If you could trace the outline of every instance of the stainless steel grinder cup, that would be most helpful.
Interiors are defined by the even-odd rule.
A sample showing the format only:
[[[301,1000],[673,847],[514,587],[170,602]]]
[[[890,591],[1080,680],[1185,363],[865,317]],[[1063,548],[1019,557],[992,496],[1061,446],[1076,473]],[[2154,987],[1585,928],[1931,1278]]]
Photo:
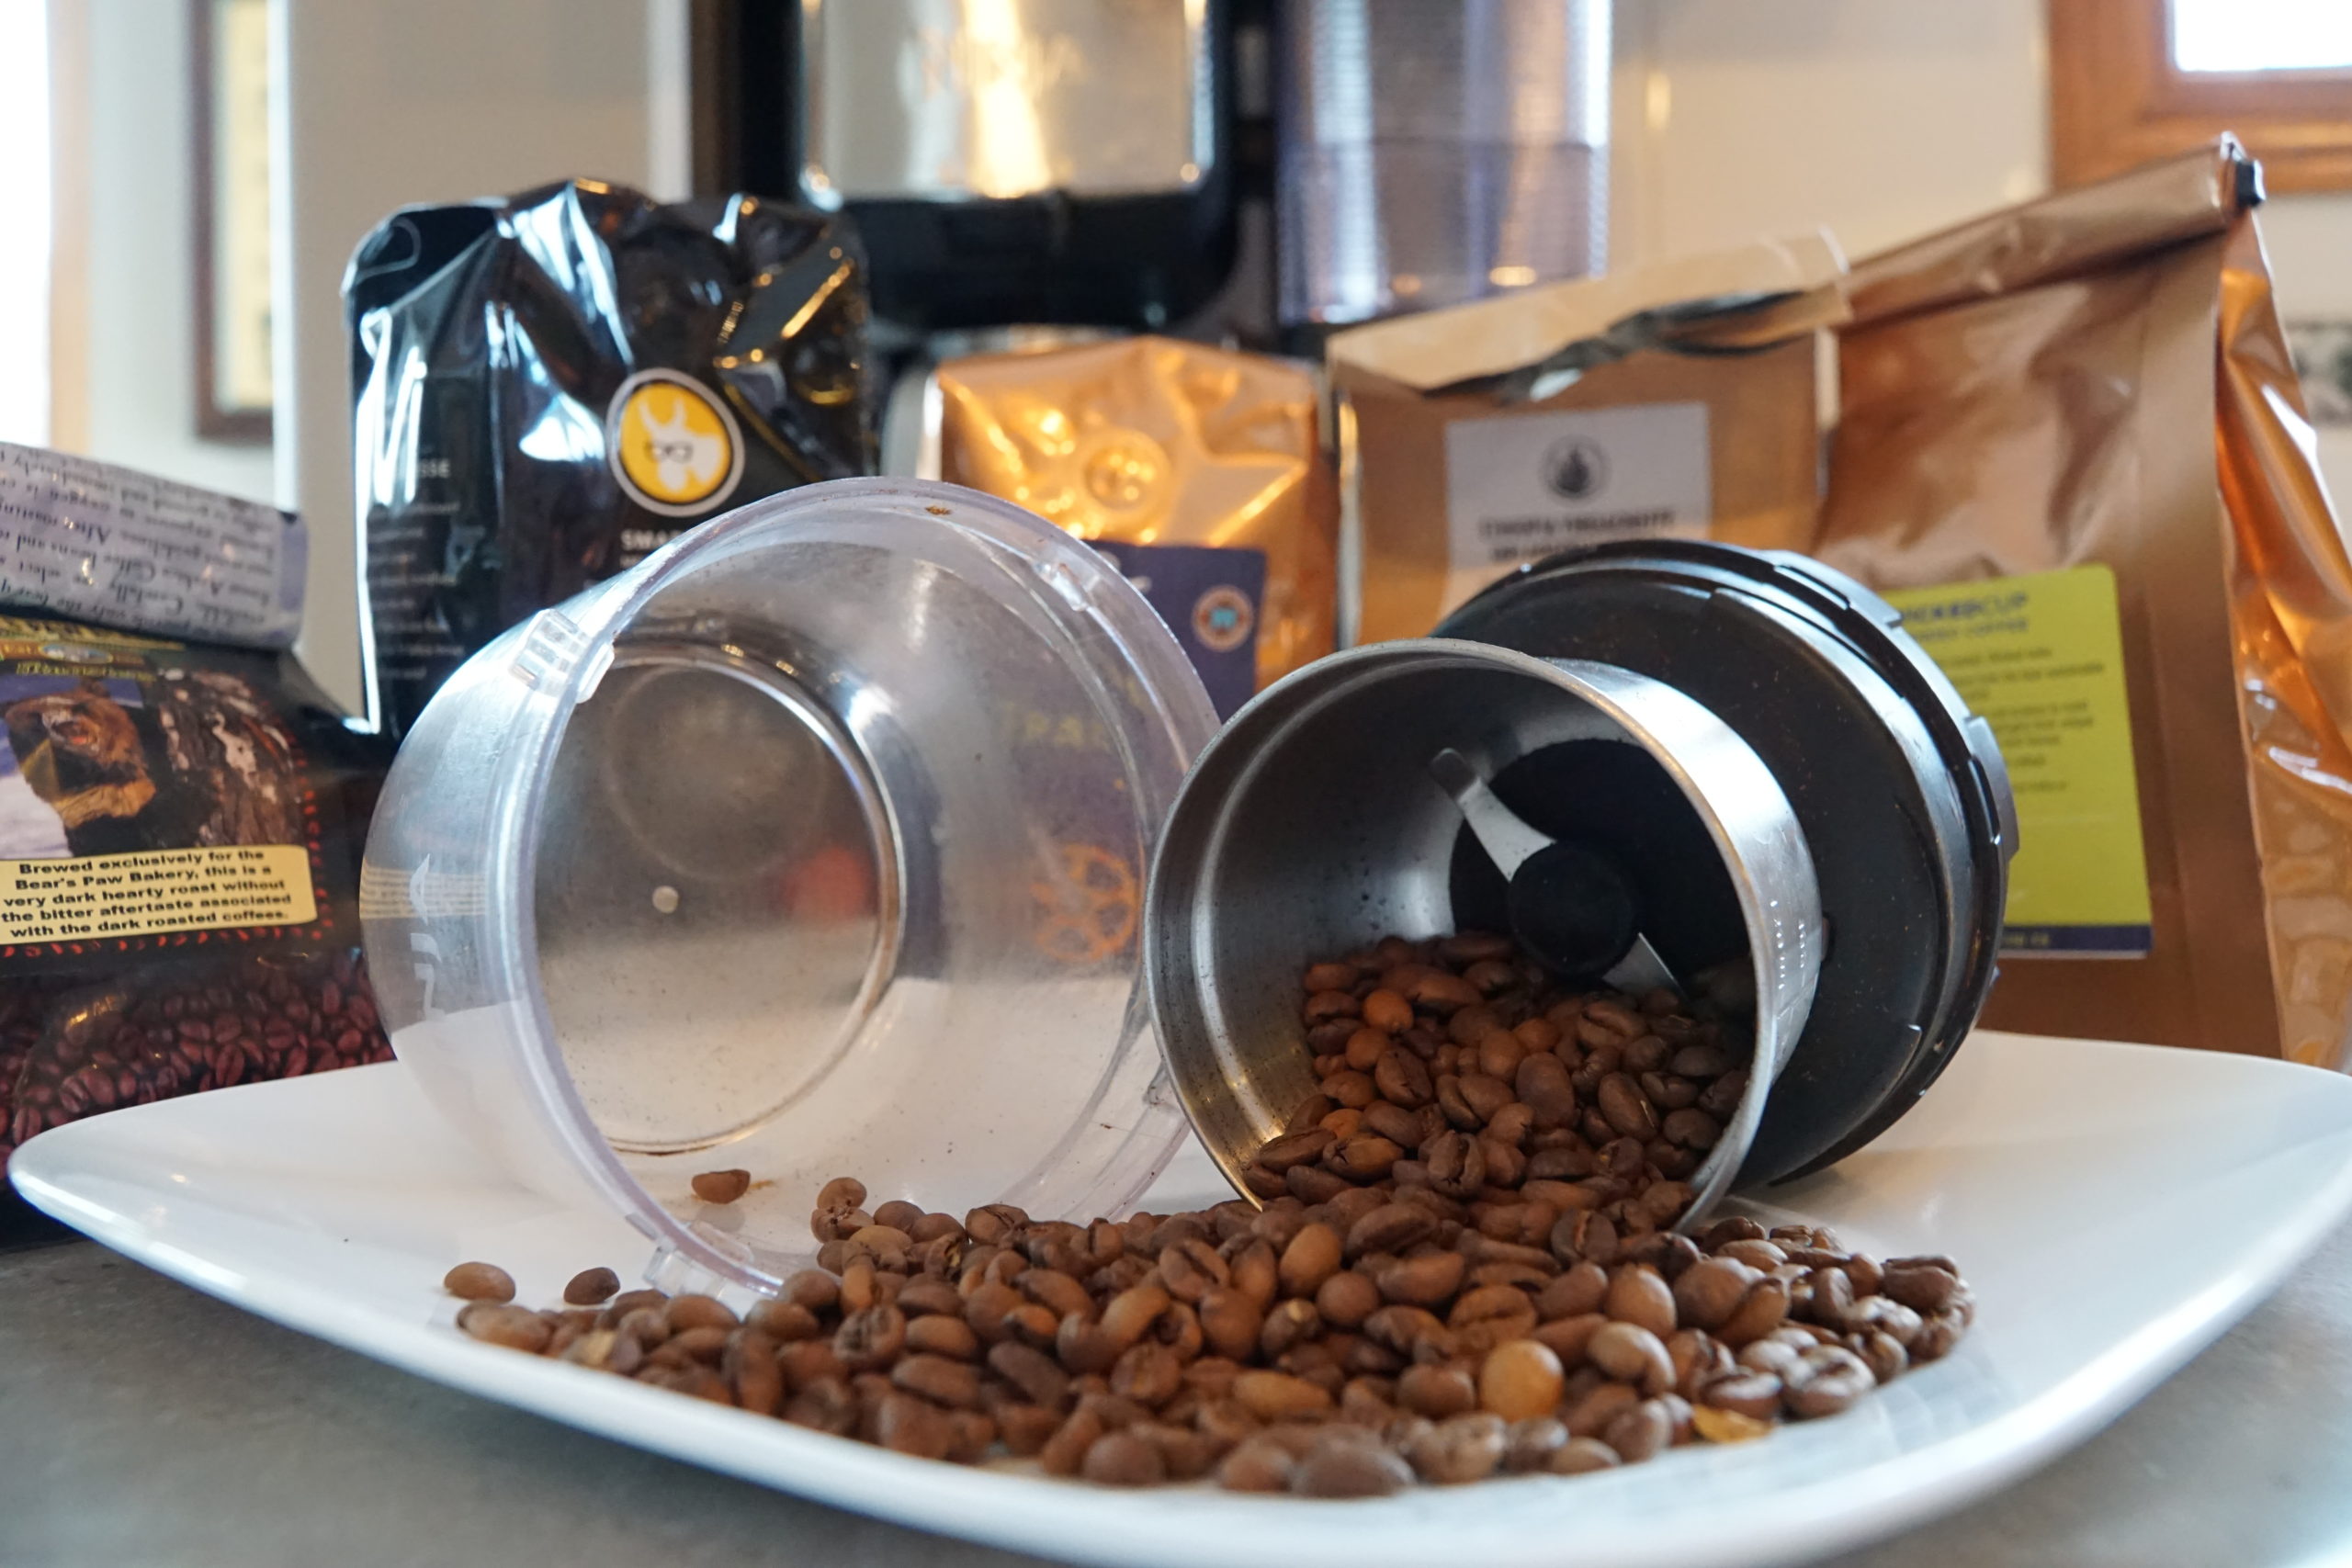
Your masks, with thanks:
[[[1625,947],[1588,960],[1597,974],[1653,947],[1684,983],[1703,969],[1739,975],[1722,1005],[1747,1012],[1755,1050],[1747,1095],[1693,1180],[1692,1215],[1703,1212],[1733,1180],[1811,1004],[1823,951],[1813,857],[1784,793],[1757,752],[1700,703],[1663,682],[1600,662],[1544,659],[1482,643],[1437,639],[1378,644],[1329,657],[1270,687],[1233,718],[1196,760],[1165,826],[1146,901],[1146,964],[1154,1018],[1175,1088],[1199,1135],[1237,1190],[1248,1161],[1316,1085],[1299,1034],[1299,976],[1309,964],[1396,932],[1415,937],[1478,925],[1513,930],[1523,946]],[[1623,916],[1611,931],[1593,911],[1605,903]],[[1551,875],[1565,856],[1586,869],[1580,875]]]

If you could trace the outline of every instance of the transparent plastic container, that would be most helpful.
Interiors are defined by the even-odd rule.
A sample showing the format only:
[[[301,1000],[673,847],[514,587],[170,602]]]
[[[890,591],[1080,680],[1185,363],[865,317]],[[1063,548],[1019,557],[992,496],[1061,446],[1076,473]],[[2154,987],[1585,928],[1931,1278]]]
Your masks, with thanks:
[[[1131,1206],[1187,1134],[1184,1115],[1162,1077],[1140,978],[1142,883],[1157,830],[1215,720],[1190,663],[1145,601],[1098,554],[1017,507],[950,485],[849,479],[752,503],[683,537],[638,567],[514,627],[466,663],[426,709],[389,777],[366,855],[361,904],[371,968],[395,1049],[436,1104],[540,1191],[613,1205],[654,1243],[649,1279],[670,1287],[771,1289],[813,1253],[807,1221],[818,1186],[839,1174],[937,1208],[1010,1201],[1043,1216],[1089,1216]],[[723,1167],[751,1171],[752,1191],[725,1207],[698,1202],[689,1179]]]

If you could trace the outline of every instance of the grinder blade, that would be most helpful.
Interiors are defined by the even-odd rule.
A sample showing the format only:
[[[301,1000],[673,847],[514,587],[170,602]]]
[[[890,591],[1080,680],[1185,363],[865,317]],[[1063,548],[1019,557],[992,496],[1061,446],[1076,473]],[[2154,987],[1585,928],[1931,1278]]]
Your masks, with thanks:
[[[1661,987],[1684,999],[1684,990],[1639,928],[1638,912],[1625,879],[1602,855],[1574,844],[1551,839],[1526,823],[1496,795],[1477,768],[1457,750],[1448,747],[1430,758],[1429,774],[1459,807],[1474,837],[1508,883],[1513,936],[1533,955],[1554,968],[1572,973],[1597,973],[1611,986],[1635,995]]]

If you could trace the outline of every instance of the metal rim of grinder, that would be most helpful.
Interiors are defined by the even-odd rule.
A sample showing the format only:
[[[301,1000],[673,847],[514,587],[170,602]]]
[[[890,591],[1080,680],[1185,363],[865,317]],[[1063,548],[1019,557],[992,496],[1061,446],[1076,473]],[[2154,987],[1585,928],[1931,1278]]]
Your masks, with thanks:
[[[1316,1082],[1298,1032],[1299,977],[1306,964],[1396,931],[1419,937],[1456,929],[1457,862],[1488,851],[1430,763],[1449,750],[1486,779],[1544,757],[1606,761],[1569,818],[1603,825],[1623,822],[1679,846],[1676,863],[1698,869],[1675,887],[1650,886],[1634,865],[1633,939],[1657,934],[1681,977],[1700,967],[1665,934],[1677,898],[1708,902],[1719,931],[1730,930],[1752,995],[1755,1055],[1746,1097],[1693,1179],[1692,1219],[1732,1184],[1811,1003],[1822,950],[1819,903],[1811,855],[1794,813],[1758,753],[1698,702],[1661,682],[1602,664],[1543,659],[1484,644],[1426,640],[1384,643],[1333,655],[1277,682],[1239,711],[1203,752],[1180,791],[1161,837],[1147,897],[1145,966],[1153,1015],[1174,1088],[1204,1145],[1238,1191],[1242,1169]]]
[[[1664,539],[1609,543],[1547,558],[1495,583],[1451,615],[1438,631],[1543,657],[1600,660],[1662,680],[1695,697],[1742,736],[1771,769],[1802,821],[1818,872],[1827,941],[1815,999],[1740,1179],[1747,1186],[1821,1170],[1871,1142],[1908,1111],[1950,1062],[1974,1022],[1994,980],[2017,825],[2007,773],[1994,738],[1883,600],[1845,574],[1807,557],[1702,541]]]

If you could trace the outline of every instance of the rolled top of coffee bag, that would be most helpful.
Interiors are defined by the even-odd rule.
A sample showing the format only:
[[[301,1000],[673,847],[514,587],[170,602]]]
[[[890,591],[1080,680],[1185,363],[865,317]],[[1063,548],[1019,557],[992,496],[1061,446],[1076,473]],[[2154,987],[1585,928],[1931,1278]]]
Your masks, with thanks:
[[[267,649],[288,649],[300,631],[307,563],[307,530],[292,513],[77,456],[0,442],[0,604],[131,631]]]

